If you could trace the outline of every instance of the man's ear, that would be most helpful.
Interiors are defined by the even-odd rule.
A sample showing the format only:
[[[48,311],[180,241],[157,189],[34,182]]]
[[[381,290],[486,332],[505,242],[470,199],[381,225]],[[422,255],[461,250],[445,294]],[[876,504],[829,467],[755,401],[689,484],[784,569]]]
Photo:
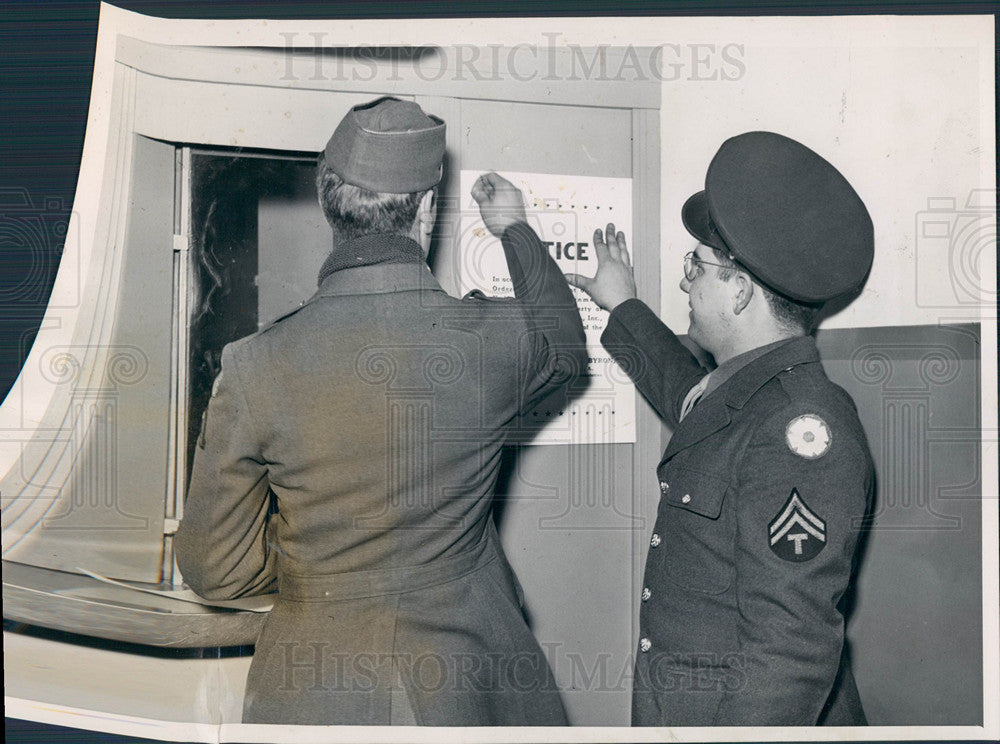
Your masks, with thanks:
[[[423,251],[425,258],[429,255],[436,218],[437,203],[436,194],[436,189],[430,189],[423,194],[419,203],[415,219],[408,236],[419,243]]]
[[[734,278],[734,285],[737,290],[733,299],[733,310],[735,315],[741,314],[751,301],[754,293],[754,284],[744,272],[738,272]]]
[[[433,233],[434,227],[436,220],[437,201],[436,196],[436,188],[427,190],[421,199],[418,209],[417,217],[422,235],[429,235]]]

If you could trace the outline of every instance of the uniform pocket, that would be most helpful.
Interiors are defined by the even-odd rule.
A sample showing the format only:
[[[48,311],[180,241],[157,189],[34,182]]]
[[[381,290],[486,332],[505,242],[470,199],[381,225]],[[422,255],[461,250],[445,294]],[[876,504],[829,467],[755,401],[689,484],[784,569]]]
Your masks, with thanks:
[[[651,567],[657,564],[670,582],[691,590],[711,594],[725,592],[733,582],[733,570],[735,523],[730,511],[724,508],[729,488],[728,480],[684,466],[665,469],[661,476],[661,497],[656,532],[662,537],[659,546],[651,550]]]

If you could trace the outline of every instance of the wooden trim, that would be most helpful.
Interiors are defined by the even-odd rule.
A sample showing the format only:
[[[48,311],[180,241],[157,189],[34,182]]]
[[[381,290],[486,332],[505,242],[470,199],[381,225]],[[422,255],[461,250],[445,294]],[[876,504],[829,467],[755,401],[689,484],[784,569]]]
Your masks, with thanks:
[[[178,523],[183,517],[187,481],[188,413],[190,402],[189,376],[190,356],[190,328],[196,300],[191,293],[193,268],[190,261],[191,207],[191,147],[178,148],[175,163],[175,226],[173,238],[173,312],[171,318],[171,370],[168,424],[168,464],[164,510],[165,526],[161,580],[179,587],[183,582],[173,550],[173,530],[167,531],[167,524]]]
[[[660,135],[659,111],[654,110],[638,110],[633,112],[633,149],[632,168],[633,222],[635,234],[627,237],[635,271],[638,297],[653,308],[660,308]],[[656,414],[636,390],[636,438],[633,474],[633,515],[639,518],[633,531],[632,566],[633,597],[638,598],[642,588],[645,561],[649,546],[649,539],[656,514],[658,493],[653,486],[660,457],[661,424]],[[636,603],[633,618],[632,637],[637,638],[639,622]],[[650,157],[650,153],[657,153],[657,157]]]
[[[162,585],[135,584],[136,589],[110,585],[84,575],[13,563],[5,560],[3,564],[3,593],[4,617],[13,621],[116,641],[180,649],[240,646],[254,643],[266,618],[266,613],[219,608],[170,597],[166,592],[154,595],[146,592],[141,588],[164,590]]]
[[[120,35],[116,51],[116,61],[150,75],[174,80],[273,88],[288,91],[328,91],[357,92],[369,99],[377,95],[410,95],[633,109],[659,109],[662,82],[652,70],[657,63],[655,48],[576,48],[491,45],[487,47],[461,46],[410,48],[397,47],[317,49],[299,46],[294,48],[190,47],[155,44]],[[302,34],[298,44],[310,43],[309,34]],[[379,60],[374,53],[389,55]]]

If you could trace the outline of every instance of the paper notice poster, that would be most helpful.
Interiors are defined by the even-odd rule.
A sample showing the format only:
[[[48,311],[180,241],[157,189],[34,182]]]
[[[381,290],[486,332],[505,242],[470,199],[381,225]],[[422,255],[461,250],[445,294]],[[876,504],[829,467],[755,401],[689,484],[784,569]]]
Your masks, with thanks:
[[[593,242],[594,229],[604,229],[610,221],[630,239],[632,232],[632,179],[511,172],[499,172],[522,191],[529,225],[534,229],[561,270],[592,277],[597,271],[597,257]],[[533,432],[532,444],[599,444],[635,442],[635,390],[629,379],[599,343],[609,315],[580,290],[573,288],[586,333],[589,360],[585,378],[572,385],[569,397],[553,395],[523,419],[524,426]],[[478,208],[469,192],[482,171],[461,171],[460,280],[462,294],[477,288],[489,296],[514,296],[511,280],[499,239],[491,235],[480,218]]]

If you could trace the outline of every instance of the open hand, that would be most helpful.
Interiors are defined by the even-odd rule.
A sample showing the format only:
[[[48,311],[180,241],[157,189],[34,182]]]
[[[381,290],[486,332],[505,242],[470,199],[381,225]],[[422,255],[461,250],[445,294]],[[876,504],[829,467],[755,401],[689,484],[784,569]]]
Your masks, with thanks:
[[[475,182],[470,193],[479,206],[482,218],[487,228],[494,236],[501,237],[509,226],[518,222],[527,222],[521,191],[510,182],[494,172],[481,175]]]
[[[610,311],[625,301],[637,297],[632,267],[623,232],[616,232],[613,223],[608,223],[605,234],[598,228],[594,234],[594,244],[598,261],[598,269],[594,277],[590,278],[574,273],[566,274],[567,282],[571,285],[580,288],[589,295],[600,308]]]

